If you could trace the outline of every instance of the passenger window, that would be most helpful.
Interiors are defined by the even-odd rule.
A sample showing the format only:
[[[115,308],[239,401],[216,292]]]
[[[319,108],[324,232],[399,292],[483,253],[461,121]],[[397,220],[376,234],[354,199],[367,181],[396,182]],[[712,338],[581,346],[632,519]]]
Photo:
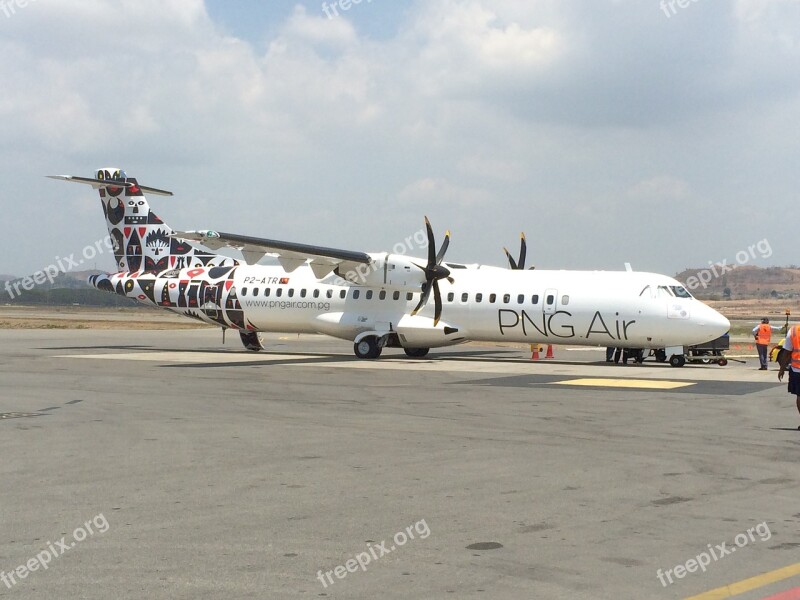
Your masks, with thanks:
[[[548,295],[546,299],[546,304],[549,305],[553,305],[555,301],[555,299],[554,295]]]
[[[358,289],[354,290],[353,291],[353,299],[359,299],[360,295],[360,290],[356,290]]]
[[[366,293],[366,298],[367,300],[371,300],[373,297],[373,292],[372,290],[368,290]]]
[[[243,289],[242,287],[241,294],[242,296],[246,296],[249,288],[245,287]]]
[[[539,296],[540,295],[536,294],[532,296],[532,304],[534,305],[538,305],[539,301]]]
[[[381,300],[385,300],[386,298],[386,291],[381,291],[379,295],[379,299]]]
[[[469,294],[467,293],[463,293],[461,297],[461,302],[464,303],[468,302],[469,298]]]
[[[320,290],[316,289],[313,292],[313,297],[315,298],[319,298],[320,296]]]
[[[524,294],[519,294],[518,297],[517,301],[520,305],[524,304],[525,300],[525,298]]]
[[[259,290],[259,288],[254,288],[252,292],[253,296],[258,296]]]
[[[413,293],[409,292],[406,297],[407,297],[407,301],[412,301],[413,299]]]
[[[496,302],[496,294],[490,294],[489,298],[489,302],[493,304],[494,303]]]
[[[341,290],[340,293],[340,299],[345,299],[346,297],[347,291],[345,290]]]
[[[399,291],[395,291],[393,294],[393,300],[398,301],[400,298],[400,293]]]
[[[264,291],[264,295],[265,297],[269,297],[271,293],[271,289],[270,288],[266,288]]]
[[[506,304],[508,304],[509,303],[511,299],[511,295],[509,294],[505,294],[503,298],[503,302]]]
[[[482,302],[483,294],[481,293],[477,293],[475,297],[475,301],[476,303],[480,303]]]
[[[288,291],[288,296],[290,297],[294,297],[294,291],[296,291],[292,288],[291,287]]]
[[[276,295],[277,297],[281,297],[283,293],[283,288],[278,288],[276,291]]]
[[[455,295],[454,292],[450,292],[447,297],[447,301],[452,303],[454,300]]]
[[[326,298],[328,299],[332,299],[333,295],[333,291],[332,289],[328,289],[326,292]]]
[[[563,295],[561,301],[562,306],[567,306],[569,303],[570,298],[569,295]]]
[[[304,298],[307,296],[307,291],[306,289],[302,289],[300,293],[300,295],[303,299]]]

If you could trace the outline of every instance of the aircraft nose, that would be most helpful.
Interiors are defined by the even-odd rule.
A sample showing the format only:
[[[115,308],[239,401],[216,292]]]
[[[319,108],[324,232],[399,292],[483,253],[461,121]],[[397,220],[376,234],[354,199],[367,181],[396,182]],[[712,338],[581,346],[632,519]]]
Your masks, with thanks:
[[[710,307],[704,305],[705,309],[700,316],[698,325],[707,329],[709,333],[713,333],[717,337],[724,335],[730,331],[730,321],[722,314]]]

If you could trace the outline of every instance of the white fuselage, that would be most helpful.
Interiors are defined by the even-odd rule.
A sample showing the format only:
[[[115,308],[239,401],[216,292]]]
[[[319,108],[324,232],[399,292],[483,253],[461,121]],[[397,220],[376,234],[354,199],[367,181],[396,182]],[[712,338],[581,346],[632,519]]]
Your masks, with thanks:
[[[319,333],[352,341],[366,334],[396,334],[404,347],[439,347],[470,341],[539,343],[640,348],[662,348],[702,344],[727,333],[730,324],[724,316],[687,294],[679,282],[663,275],[636,272],[518,271],[475,265],[461,267],[448,263],[454,283],[439,281],[444,306],[440,323],[433,325],[433,299],[415,316],[410,315],[420,298],[420,272],[415,268],[407,269],[405,279],[378,261],[365,286],[352,284],[333,274],[319,280],[307,265],[288,272],[279,266],[244,265],[232,267],[182,269],[156,275],[133,276],[123,273],[110,276],[111,284],[126,295],[223,327],[251,331],[294,333]],[[407,264],[415,259],[379,255],[388,263]]]

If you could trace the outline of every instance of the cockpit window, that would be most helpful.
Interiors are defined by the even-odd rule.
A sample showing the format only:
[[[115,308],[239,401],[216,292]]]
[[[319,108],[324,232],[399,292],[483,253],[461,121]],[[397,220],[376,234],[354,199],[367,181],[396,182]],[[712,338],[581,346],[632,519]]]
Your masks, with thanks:
[[[673,296],[673,294],[669,288],[670,287],[664,286],[659,286],[658,289],[657,294],[659,298],[669,298]]]
[[[648,285],[641,291],[640,296],[645,296],[646,292],[648,294],[646,295],[651,295],[651,293],[650,286]]]
[[[691,294],[682,286],[671,286],[670,288],[676,297],[681,298],[692,298]]]

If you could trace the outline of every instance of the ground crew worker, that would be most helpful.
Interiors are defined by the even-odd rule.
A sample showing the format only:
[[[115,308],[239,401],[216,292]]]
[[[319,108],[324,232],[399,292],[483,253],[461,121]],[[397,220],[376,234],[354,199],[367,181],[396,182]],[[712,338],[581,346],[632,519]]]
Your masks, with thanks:
[[[763,318],[760,325],[757,325],[752,331],[752,332],[756,339],[756,343],[760,364],[760,370],[768,370],[767,365],[768,347],[771,340],[771,334],[773,330],[779,330],[783,328],[769,325],[769,318]]]
[[[778,378],[781,382],[786,369],[789,371],[788,393],[796,395],[797,409],[800,414],[800,326],[793,326],[787,335],[783,350],[779,355],[778,360],[780,367]]]

